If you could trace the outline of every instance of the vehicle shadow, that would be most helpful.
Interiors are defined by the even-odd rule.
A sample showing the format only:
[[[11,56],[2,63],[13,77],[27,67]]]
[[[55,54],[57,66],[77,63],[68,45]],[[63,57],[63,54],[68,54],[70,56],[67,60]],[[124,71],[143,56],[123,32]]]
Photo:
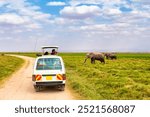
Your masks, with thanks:
[[[48,86],[46,87],[40,88],[42,89],[38,92],[36,93],[56,93],[57,91],[57,93],[61,92],[60,93],[64,91],[61,91],[55,86]],[[35,92],[36,92],[36,91],[35,90]]]

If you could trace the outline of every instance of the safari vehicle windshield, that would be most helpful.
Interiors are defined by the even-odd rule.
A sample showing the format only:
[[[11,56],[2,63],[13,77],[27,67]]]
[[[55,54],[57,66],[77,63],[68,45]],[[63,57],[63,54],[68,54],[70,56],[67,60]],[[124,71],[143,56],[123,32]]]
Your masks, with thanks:
[[[59,58],[42,58],[38,59],[37,63],[36,70],[62,70],[62,67],[61,62]]]

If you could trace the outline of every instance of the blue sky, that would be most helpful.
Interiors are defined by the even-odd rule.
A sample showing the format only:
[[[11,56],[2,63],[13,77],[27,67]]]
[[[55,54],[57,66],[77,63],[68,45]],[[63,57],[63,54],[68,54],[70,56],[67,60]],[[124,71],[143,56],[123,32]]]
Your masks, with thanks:
[[[150,52],[150,1],[146,0],[82,0],[18,0],[0,0],[0,51],[40,51],[40,47],[44,45],[56,45],[60,46],[60,51],[71,51],[75,52],[94,51],[105,51],[128,52]],[[37,45],[34,44],[37,42]]]

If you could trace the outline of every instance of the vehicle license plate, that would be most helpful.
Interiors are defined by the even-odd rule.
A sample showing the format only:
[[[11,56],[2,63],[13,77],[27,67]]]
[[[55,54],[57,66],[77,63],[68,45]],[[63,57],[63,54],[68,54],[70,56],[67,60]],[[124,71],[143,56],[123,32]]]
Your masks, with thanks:
[[[46,76],[46,80],[52,80],[52,76]]]

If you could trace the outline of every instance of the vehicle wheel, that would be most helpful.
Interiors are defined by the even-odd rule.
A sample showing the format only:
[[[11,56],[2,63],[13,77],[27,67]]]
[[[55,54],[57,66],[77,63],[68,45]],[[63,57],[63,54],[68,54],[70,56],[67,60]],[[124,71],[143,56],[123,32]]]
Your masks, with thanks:
[[[42,89],[40,88],[42,87],[38,86],[35,85],[34,87],[36,92],[38,92]]]
[[[65,85],[61,85],[60,89],[58,90],[63,91],[65,90]]]

